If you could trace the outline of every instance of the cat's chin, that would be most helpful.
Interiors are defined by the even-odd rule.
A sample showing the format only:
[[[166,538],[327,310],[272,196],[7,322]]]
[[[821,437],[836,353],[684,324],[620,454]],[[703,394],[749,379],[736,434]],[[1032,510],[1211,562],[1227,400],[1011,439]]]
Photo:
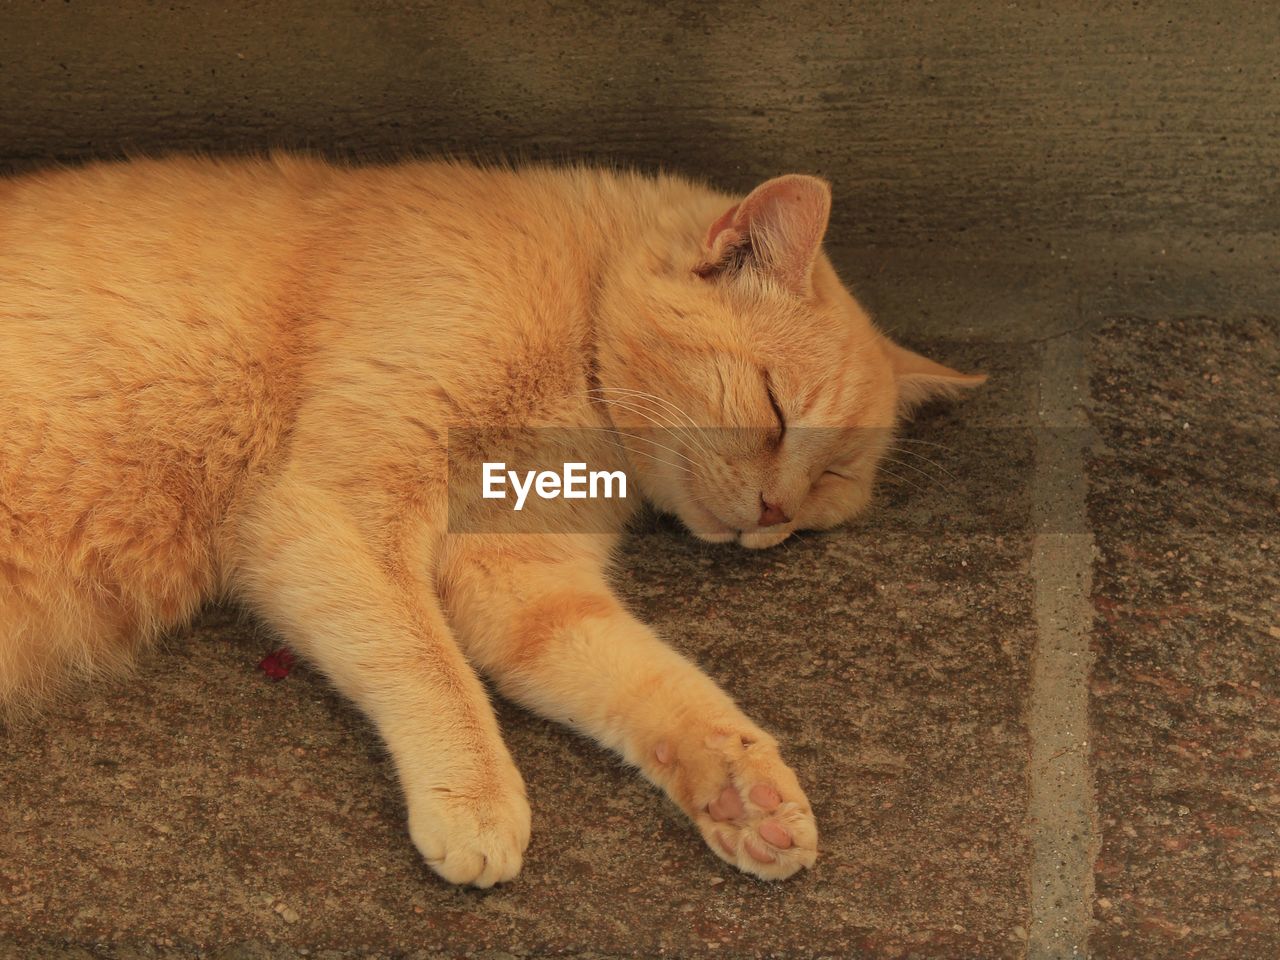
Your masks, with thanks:
[[[759,550],[774,547],[786,540],[793,533],[792,529],[777,531],[767,530],[750,532],[728,531],[702,531],[690,529],[694,536],[704,542],[716,544],[737,543],[746,549]]]
[[[715,544],[720,544],[731,543],[737,540],[739,534],[735,531],[720,532],[700,531],[691,528],[691,533],[698,539],[704,542]]]
[[[767,549],[779,545],[791,535],[793,529],[789,527],[782,530],[765,530],[741,533],[737,538],[740,545],[748,549],[756,550]]]

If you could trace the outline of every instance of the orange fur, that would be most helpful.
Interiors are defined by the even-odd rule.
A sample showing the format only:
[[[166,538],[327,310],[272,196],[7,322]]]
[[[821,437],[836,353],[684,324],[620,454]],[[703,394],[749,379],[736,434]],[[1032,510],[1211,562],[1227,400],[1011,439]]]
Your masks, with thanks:
[[[716,853],[761,876],[783,877],[813,862],[817,834],[804,795],[772,743],[706,677],[627,614],[606,587],[607,560],[631,508],[597,501],[568,506],[535,532],[457,533],[482,505],[471,491],[448,490],[449,471],[481,461],[497,444],[521,445],[525,427],[574,427],[592,465],[628,465],[643,494],[706,539],[769,547],[797,529],[839,524],[862,508],[901,404],[977,382],[888,343],[839,281],[820,249],[830,190],[814,178],[783,177],[738,200],[680,179],[582,169],[487,169],[432,162],[352,169],[283,154],[253,161],[149,160],[32,175],[0,184],[0,702],[21,705],[66,674],[124,667],[138,647],[218,596],[231,595],[275,626],[372,717],[398,765],[414,843],[442,877],[483,886],[514,876],[530,835],[524,792],[472,664],[513,697],[616,748],[686,808]],[[764,833],[790,841],[761,853]]]

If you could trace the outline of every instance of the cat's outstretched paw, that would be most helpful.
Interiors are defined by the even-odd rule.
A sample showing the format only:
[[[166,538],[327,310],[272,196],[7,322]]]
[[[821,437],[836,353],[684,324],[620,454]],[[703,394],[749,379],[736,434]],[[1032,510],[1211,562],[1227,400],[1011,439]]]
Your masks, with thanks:
[[[765,783],[758,783],[748,789],[745,803],[738,787],[726,786],[719,797],[709,805],[707,815],[712,822],[708,824],[699,816],[698,824],[709,845],[723,858],[743,871],[768,879],[785,879],[801,869],[812,866],[816,858],[816,828],[811,813],[795,801],[782,801],[780,792]]]
[[[516,789],[507,788],[489,796],[482,792],[438,789],[423,792],[411,801],[409,807],[409,831],[415,845],[429,866],[447,882],[485,888],[513,879],[521,870],[523,854],[530,840],[530,811],[521,782]]]
[[[712,851],[739,869],[765,879],[784,879],[814,864],[817,854],[817,827],[808,802],[791,769],[785,765],[772,741],[754,734],[718,732],[706,737],[701,745],[660,742],[655,749],[655,758],[667,776],[671,793],[692,818]]]

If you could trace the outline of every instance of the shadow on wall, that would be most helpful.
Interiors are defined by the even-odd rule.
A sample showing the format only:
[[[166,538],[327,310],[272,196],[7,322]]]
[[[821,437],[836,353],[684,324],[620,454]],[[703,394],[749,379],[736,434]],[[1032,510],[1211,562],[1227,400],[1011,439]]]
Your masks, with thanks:
[[[965,6],[906,2],[881,11],[817,2],[779,3],[765,9],[683,0],[660,6],[616,0],[588,6],[527,0],[510,4],[279,2],[245,11],[196,2],[156,9],[137,0],[109,4],[9,3],[0,14],[0,164],[12,169],[132,151],[239,150],[286,145],[368,160],[419,152],[546,159],[583,158],[673,168],[741,191],[780,171],[804,170],[831,178],[838,194],[831,238],[846,244],[911,244],[936,235],[1004,237],[1011,231],[1041,237],[1170,229],[1275,231],[1280,225],[1274,157],[1280,154],[1280,90],[1273,82],[1273,55],[1280,24],[1261,4],[1228,16],[1177,20],[1157,9],[1125,9],[1074,18],[1060,8],[983,14]]]

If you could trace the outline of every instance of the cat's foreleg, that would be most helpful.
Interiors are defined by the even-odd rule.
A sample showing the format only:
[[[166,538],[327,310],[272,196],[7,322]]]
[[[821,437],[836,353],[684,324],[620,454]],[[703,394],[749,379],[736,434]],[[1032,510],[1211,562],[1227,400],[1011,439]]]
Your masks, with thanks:
[[[764,878],[781,879],[815,863],[817,832],[811,808],[791,769],[782,760],[775,739],[753,723],[713,681],[626,611],[609,590],[602,575],[603,555],[589,548],[579,557],[565,547],[573,537],[547,537],[542,547],[523,537],[516,547],[454,546],[446,566],[446,605],[468,655],[510,697],[542,715],[563,722],[615,750],[657,784],[688,814],[714,853],[743,870]]]
[[[530,814],[521,777],[502,739],[484,689],[458,649],[434,597],[395,557],[377,559],[369,539],[332,495],[307,484],[284,482],[260,500],[241,524],[236,583],[241,596],[371,718],[390,750],[405,794],[410,835],[427,863],[448,881],[486,887],[516,876],[530,835]]]

